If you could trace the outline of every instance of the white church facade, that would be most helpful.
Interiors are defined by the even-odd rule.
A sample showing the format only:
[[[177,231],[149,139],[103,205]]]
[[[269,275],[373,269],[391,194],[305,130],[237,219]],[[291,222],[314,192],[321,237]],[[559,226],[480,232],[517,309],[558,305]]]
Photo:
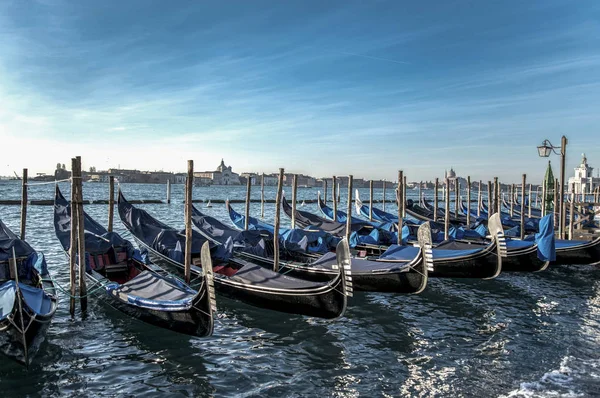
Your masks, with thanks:
[[[209,182],[214,185],[240,185],[239,175],[233,172],[231,166],[226,166],[224,163],[223,158],[221,163],[215,171],[210,171],[200,172],[194,173],[194,177],[203,180],[204,184]]]
[[[593,177],[592,173],[594,168],[588,165],[586,156],[582,153],[582,160],[580,165],[575,168],[575,173],[574,177],[569,177],[567,189],[569,193],[581,194],[582,193],[592,193],[594,189],[600,185],[600,177]]]

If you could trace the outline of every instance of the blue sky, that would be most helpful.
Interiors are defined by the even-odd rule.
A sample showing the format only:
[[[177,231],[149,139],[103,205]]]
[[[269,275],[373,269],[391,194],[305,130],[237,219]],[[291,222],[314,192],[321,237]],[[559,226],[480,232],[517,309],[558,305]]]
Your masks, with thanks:
[[[32,172],[51,172],[56,162],[69,163],[72,156],[81,155],[86,166],[184,171],[187,159],[194,159],[196,170],[214,169],[223,157],[237,171],[275,172],[281,166],[290,172],[394,179],[398,169],[403,169],[410,180],[441,178],[444,170],[453,166],[460,175],[486,180],[495,175],[508,182],[517,182],[524,171],[533,179],[541,179],[547,162],[537,157],[535,147],[546,137],[558,146],[562,134],[569,136],[568,175],[585,151],[592,166],[600,167],[600,1],[271,1],[208,2],[192,1],[5,1],[0,2],[0,137],[5,150],[0,161],[0,176],[28,166]],[[551,158],[557,169],[558,157]]]

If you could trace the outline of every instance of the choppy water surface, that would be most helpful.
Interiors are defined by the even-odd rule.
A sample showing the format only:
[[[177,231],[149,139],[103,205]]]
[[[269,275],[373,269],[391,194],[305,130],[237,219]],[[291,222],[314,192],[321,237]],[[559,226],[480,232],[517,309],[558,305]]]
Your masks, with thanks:
[[[539,274],[503,275],[493,281],[433,279],[424,293],[418,296],[360,293],[355,295],[344,318],[333,322],[262,310],[217,296],[218,314],[214,336],[206,339],[192,338],[147,326],[93,301],[88,318],[83,321],[78,315],[73,321],[68,314],[68,300],[62,295],[59,311],[33,367],[28,371],[0,357],[0,389],[2,396],[206,396],[457,396],[600,396],[600,327],[599,268],[587,267],[556,267]],[[66,261],[53,232],[51,206],[30,206],[28,214],[27,240],[47,256],[50,270],[59,283],[67,285],[68,277]],[[183,186],[174,184],[172,205],[141,205],[160,219],[183,229]],[[132,184],[122,186],[129,199],[165,199],[165,186]],[[243,198],[245,187],[195,188],[194,198]],[[19,227],[19,206],[0,206],[0,217],[16,232]],[[85,184],[85,199],[106,199],[108,189],[106,184]],[[19,199],[19,182],[0,182],[0,199]],[[30,199],[52,199],[53,186],[30,186]],[[102,205],[90,205],[85,209],[100,222],[107,223],[107,207]],[[224,205],[216,204],[204,212],[225,219]],[[317,189],[300,189],[299,198],[315,198]],[[266,205],[266,219],[273,219],[273,205]],[[252,215],[260,215],[260,204],[252,204]],[[305,210],[316,211],[316,205],[305,205]],[[116,220],[116,231],[124,232],[122,225]],[[268,188],[267,197],[274,197],[274,188]],[[260,198],[257,188],[252,197]],[[396,211],[389,203],[388,210]]]

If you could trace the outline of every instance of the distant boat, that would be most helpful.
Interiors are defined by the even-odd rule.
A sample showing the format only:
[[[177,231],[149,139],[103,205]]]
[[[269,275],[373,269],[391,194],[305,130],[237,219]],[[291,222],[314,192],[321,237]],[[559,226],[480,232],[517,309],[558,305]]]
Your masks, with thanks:
[[[300,206],[305,206],[305,204],[306,204],[304,200],[303,200]]]
[[[209,200],[206,206],[208,208],[212,208],[212,205],[210,200]]]

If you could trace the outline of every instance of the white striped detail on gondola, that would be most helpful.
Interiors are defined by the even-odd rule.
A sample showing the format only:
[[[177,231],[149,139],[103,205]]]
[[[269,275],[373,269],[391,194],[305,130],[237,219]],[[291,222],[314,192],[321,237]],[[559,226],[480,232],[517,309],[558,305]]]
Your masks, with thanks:
[[[502,257],[507,257],[507,245],[506,240],[502,226],[500,217],[500,213],[495,213],[489,217],[488,224],[488,228],[491,235],[496,241],[498,248],[498,254]]]
[[[433,261],[432,243],[431,228],[430,222],[425,222],[419,226],[417,233],[417,237],[426,266],[428,272],[432,272],[434,270]]]
[[[213,316],[215,315],[217,310],[216,303],[216,298],[214,284],[214,278],[211,255],[210,252],[210,246],[207,240],[203,245],[201,251],[201,261],[204,279],[207,286],[207,291],[209,298],[210,304],[210,308]]]
[[[343,284],[344,292],[345,296],[349,297],[353,297],[353,287],[351,266],[350,252],[348,242],[345,237],[338,244],[336,248],[336,252],[337,266],[340,270],[341,276],[343,279]]]

